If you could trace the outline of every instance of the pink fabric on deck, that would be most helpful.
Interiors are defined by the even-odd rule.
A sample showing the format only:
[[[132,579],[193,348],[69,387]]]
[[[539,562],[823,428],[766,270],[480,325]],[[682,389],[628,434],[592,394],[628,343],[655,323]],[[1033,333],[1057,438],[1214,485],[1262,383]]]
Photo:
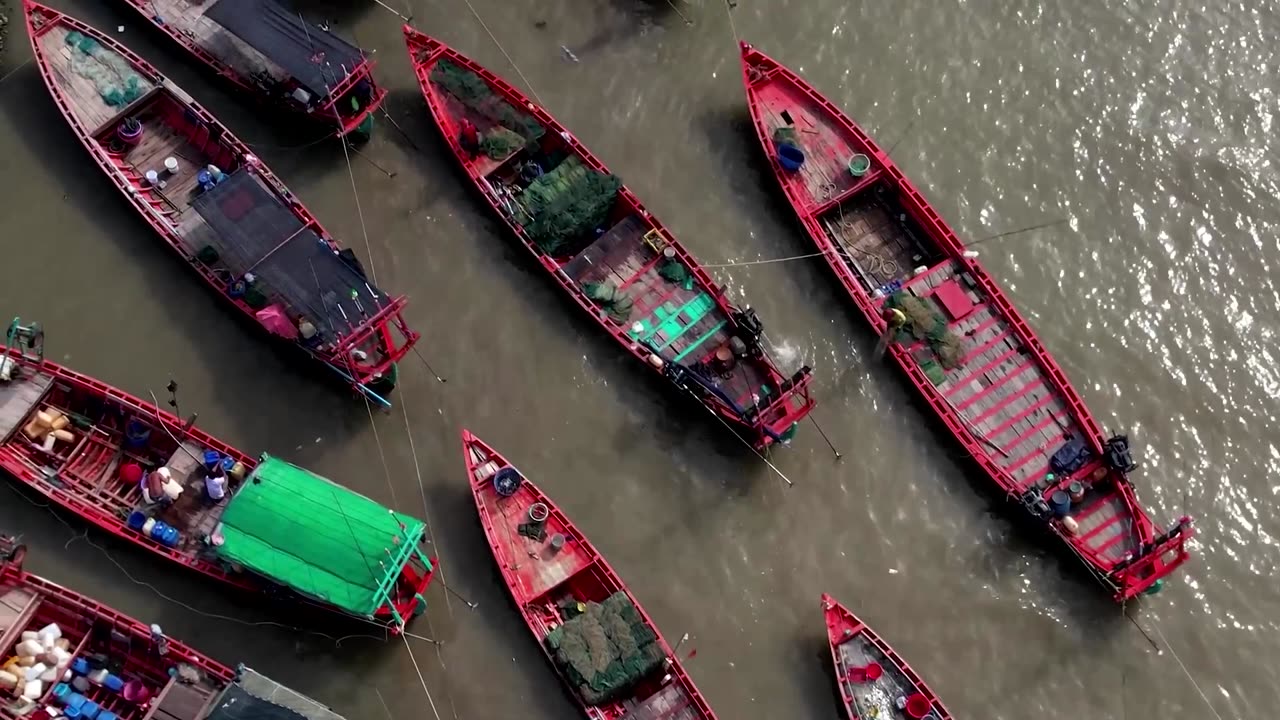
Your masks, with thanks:
[[[259,311],[255,315],[261,324],[272,333],[281,337],[291,340],[295,340],[299,337],[298,329],[288,317],[283,307],[278,304],[273,304]]]

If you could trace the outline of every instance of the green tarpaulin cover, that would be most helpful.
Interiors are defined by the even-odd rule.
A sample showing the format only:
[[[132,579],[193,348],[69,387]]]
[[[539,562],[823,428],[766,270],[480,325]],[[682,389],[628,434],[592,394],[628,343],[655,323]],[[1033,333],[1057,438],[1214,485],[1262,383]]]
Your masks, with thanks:
[[[426,524],[415,518],[394,512],[370,499],[283,460],[266,455],[231,500],[222,517],[224,543],[216,549],[219,557],[356,615],[370,616],[387,601],[386,595],[423,534]]]

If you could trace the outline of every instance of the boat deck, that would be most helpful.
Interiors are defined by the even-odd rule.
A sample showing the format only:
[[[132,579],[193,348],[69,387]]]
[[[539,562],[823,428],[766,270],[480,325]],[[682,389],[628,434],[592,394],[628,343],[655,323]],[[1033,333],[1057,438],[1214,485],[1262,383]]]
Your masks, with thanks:
[[[277,80],[284,80],[289,74],[263,54],[203,14],[215,3],[213,1],[195,2],[191,0],[128,0],[147,15],[159,17],[162,22],[180,32],[211,55],[248,80],[257,74],[265,73]]]
[[[146,171],[156,171],[166,186],[162,188],[146,185],[144,192],[162,202],[162,211],[169,215],[173,224],[182,235],[194,233],[203,222],[197,221],[198,215],[190,212],[198,187],[197,172],[214,161],[200,149],[194,146],[185,134],[174,129],[166,116],[166,107],[162,104],[153,104],[134,117],[142,123],[143,133],[140,143],[127,152],[124,159],[139,177],[145,177]],[[166,171],[164,161],[171,157],[179,161],[179,171],[171,174]],[[192,248],[192,253],[200,248]]]
[[[28,470],[27,478],[48,482],[81,499],[99,511],[121,518],[138,509],[177,528],[181,534],[180,552],[195,554],[204,548],[203,539],[214,530],[226,504],[207,501],[199,460],[208,448],[189,439],[177,449],[162,429],[152,427],[150,445],[134,448],[127,447],[120,420],[123,410],[107,399],[78,392],[51,375],[39,374],[19,385],[0,385],[0,393],[15,393],[8,397],[34,398],[14,426],[20,428],[35,419],[37,412],[54,410],[74,419],[66,428],[74,437],[68,442],[59,441],[48,451],[20,429],[2,443],[6,452]],[[139,483],[124,483],[119,474],[125,463],[135,463],[146,472],[165,466],[185,490],[174,503],[166,506],[145,504]],[[169,432],[177,434],[180,429],[170,427]]]
[[[804,151],[805,159],[798,171],[786,177],[785,182],[790,190],[799,196],[806,198],[812,207],[838,199],[862,181],[849,173],[848,166],[852,156],[862,151],[843,127],[830,121],[830,112],[795,85],[784,81],[765,83],[758,87],[756,98],[770,139],[779,128],[791,128],[795,131],[797,144]]]
[[[0,383],[0,443],[4,442],[23,425],[23,421],[39,403],[48,390],[53,380],[52,376],[42,373],[25,372],[6,383]],[[0,352],[0,362],[7,356]]]
[[[893,207],[873,195],[856,197],[836,206],[818,218],[820,224],[839,250],[841,258],[866,287],[872,289],[881,288],[910,273],[929,258],[929,253],[918,240],[918,236],[908,224],[896,218]]]
[[[520,528],[531,523],[530,507],[541,502],[549,511],[552,505],[526,481],[513,497],[505,498],[495,492],[490,484],[476,492],[483,513],[491,524],[496,544],[494,548],[499,564],[506,569],[515,582],[512,589],[518,603],[522,605],[536,601],[594,563],[597,556],[590,547],[574,542],[577,533],[556,513],[550,515],[541,528],[544,533],[540,539],[527,536]],[[486,455],[474,444],[469,451],[476,466],[475,477],[486,482],[506,464]],[[559,551],[552,549],[550,539],[557,534],[563,535],[567,540]]]
[[[671,682],[643,700],[635,703],[624,703],[625,713],[619,720],[699,720],[703,716],[682,685],[675,682]]]
[[[37,42],[46,61],[46,66],[58,88],[61,98],[82,128],[91,135],[124,115],[128,106],[114,95],[127,86],[136,87],[141,96],[132,103],[138,103],[156,88],[155,84],[137,73],[126,58],[63,24],[59,23],[40,34]],[[88,53],[73,41],[90,46]]]
[[[659,230],[653,229],[634,214],[629,214],[613,227],[562,267],[563,272],[580,286],[592,283],[610,282],[634,302],[629,318],[624,323],[631,338],[648,344],[670,362],[686,365],[697,365],[710,361],[718,349],[728,347],[734,327],[711,295],[697,286],[691,278],[679,284],[662,277],[663,256],[650,245],[655,237],[660,248],[667,242]],[[769,377],[752,362],[739,361],[721,373],[702,373],[742,408],[756,404],[753,395],[765,396]]]
[[[864,720],[901,717],[903,712],[897,709],[896,700],[920,693],[928,700],[933,694],[899,656],[845,608],[827,596],[823,596],[824,617],[842,699],[846,706],[849,717]],[[931,699],[929,719],[938,720],[950,720],[950,715],[940,703]],[[879,666],[881,673],[879,677],[867,671],[873,664]]]

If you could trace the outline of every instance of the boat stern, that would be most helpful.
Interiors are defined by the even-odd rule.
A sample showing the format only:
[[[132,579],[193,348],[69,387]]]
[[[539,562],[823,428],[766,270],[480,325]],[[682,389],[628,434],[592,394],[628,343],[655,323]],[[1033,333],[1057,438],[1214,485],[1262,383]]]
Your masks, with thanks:
[[[1163,585],[1163,579],[1188,560],[1190,555],[1187,543],[1196,534],[1191,516],[1184,516],[1164,533],[1143,544],[1138,554],[1114,567],[1108,575],[1116,587],[1115,598],[1117,602],[1125,602],[1143,594],[1156,594]]]

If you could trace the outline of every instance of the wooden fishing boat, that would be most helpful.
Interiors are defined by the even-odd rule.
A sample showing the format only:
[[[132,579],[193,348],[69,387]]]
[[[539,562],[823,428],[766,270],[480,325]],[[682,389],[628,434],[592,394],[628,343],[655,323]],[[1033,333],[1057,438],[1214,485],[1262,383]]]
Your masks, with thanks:
[[[158,625],[150,625],[23,569],[26,550],[11,538],[0,536],[0,653],[16,662],[25,643],[56,635],[48,655],[60,659],[48,668],[58,677],[33,686],[23,679],[23,690],[36,697],[25,699],[10,689],[0,689],[0,720],[49,720],[62,717],[94,717],[98,720],[233,720],[252,717],[261,720],[342,720],[341,715],[241,664],[233,669],[165,634]],[[14,677],[12,664],[3,671]],[[61,681],[64,673],[73,676],[70,681]]]
[[[716,717],[684,670],[678,657],[608,563],[556,505],[505,459],[473,435],[463,431],[463,448],[470,483],[484,532],[504,580],[524,620],[589,719],[596,720],[698,720]],[[569,636],[580,632],[584,621],[594,621],[596,612],[608,613],[610,608],[618,608],[630,638],[624,641],[604,630],[612,645],[638,647],[637,653],[648,660],[624,678],[598,684],[604,672],[587,679],[575,669],[582,664],[613,668],[630,663],[629,657],[613,658],[599,653],[588,658],[569,655]]]
[[[367,397],[384,405],[397,377],[395,363],[407,354],[419,337],[401,317],[406,298],[390,296],[376,288],[350,250],[343,250],[294,195],[227,128],[146,62],[101,32],[73,18],[28,0],[24,10],[36,64],[58,107],[102,171],[155,231],[222,296],[273,336],[288,342],[321,362]]]
[[[377,84],[372,74],[374,63],[368,54],[322,26],[311,23],[277,0],[218,0],[195,2],[188,0],[123,0],[152,25],[202,63],[246,93],[288,114],[307,118],[316,125],[330,127],[339,138],[352,133],[368,136],[372,129],[374,112],[380,107],[388,91]]]
[[[759,449],[791,439],[797,424],[815,406],[809,392],[810,370],[805,366],[789,377],[782,375],[762,346],[763,327],[751,307],[736,308],[692,255],[644,207],[636,196],[556,120],[509,84],[455,50],[407,26],[404,31],[415,71],[432,118],[480,194],[560,287],[627,351],[698,401]],[[476,154],[463,147],[463,136],[472,131],[482,150]]]
[[[904,717],[914,720],[952,720],[952,716],[919,675],[881,638],[851,612],[828,595],[823,593],[822,602],[829,644],[843,706],[850,720]]]
[[[266,453],[256,458],[215,438],[161,408],[43,358],[43,332],[36,326],[22,326],[16,319],[9,325],[0,357],[0,467],[30,489],[84,521],[177,566],[253,592],[267,592],[281,600],[303,602],[396,630],[425,609],[424,593],[432,577],[435,563],[427,554],[425,524]],[[208,477],[223,478],[223,497],[215,501],[208,489]],[[144,487],[156,470],[169,478],[144,495]]]
[[[1128,476],[1135,467],[1125,435],[1108,438],[1058,365],[986,269],[892,161],[859,126],[792,71],[743,42],[742,67],[756,133],[792,207],[862,315],[887,345],[890,356],[993,483],[1060,539],[1120,601],[1160,588],[1163,578],[1188,559],[1187,542],[1195,530],[1185,516],[1166,530],[1158,527],[1139,504]]]

